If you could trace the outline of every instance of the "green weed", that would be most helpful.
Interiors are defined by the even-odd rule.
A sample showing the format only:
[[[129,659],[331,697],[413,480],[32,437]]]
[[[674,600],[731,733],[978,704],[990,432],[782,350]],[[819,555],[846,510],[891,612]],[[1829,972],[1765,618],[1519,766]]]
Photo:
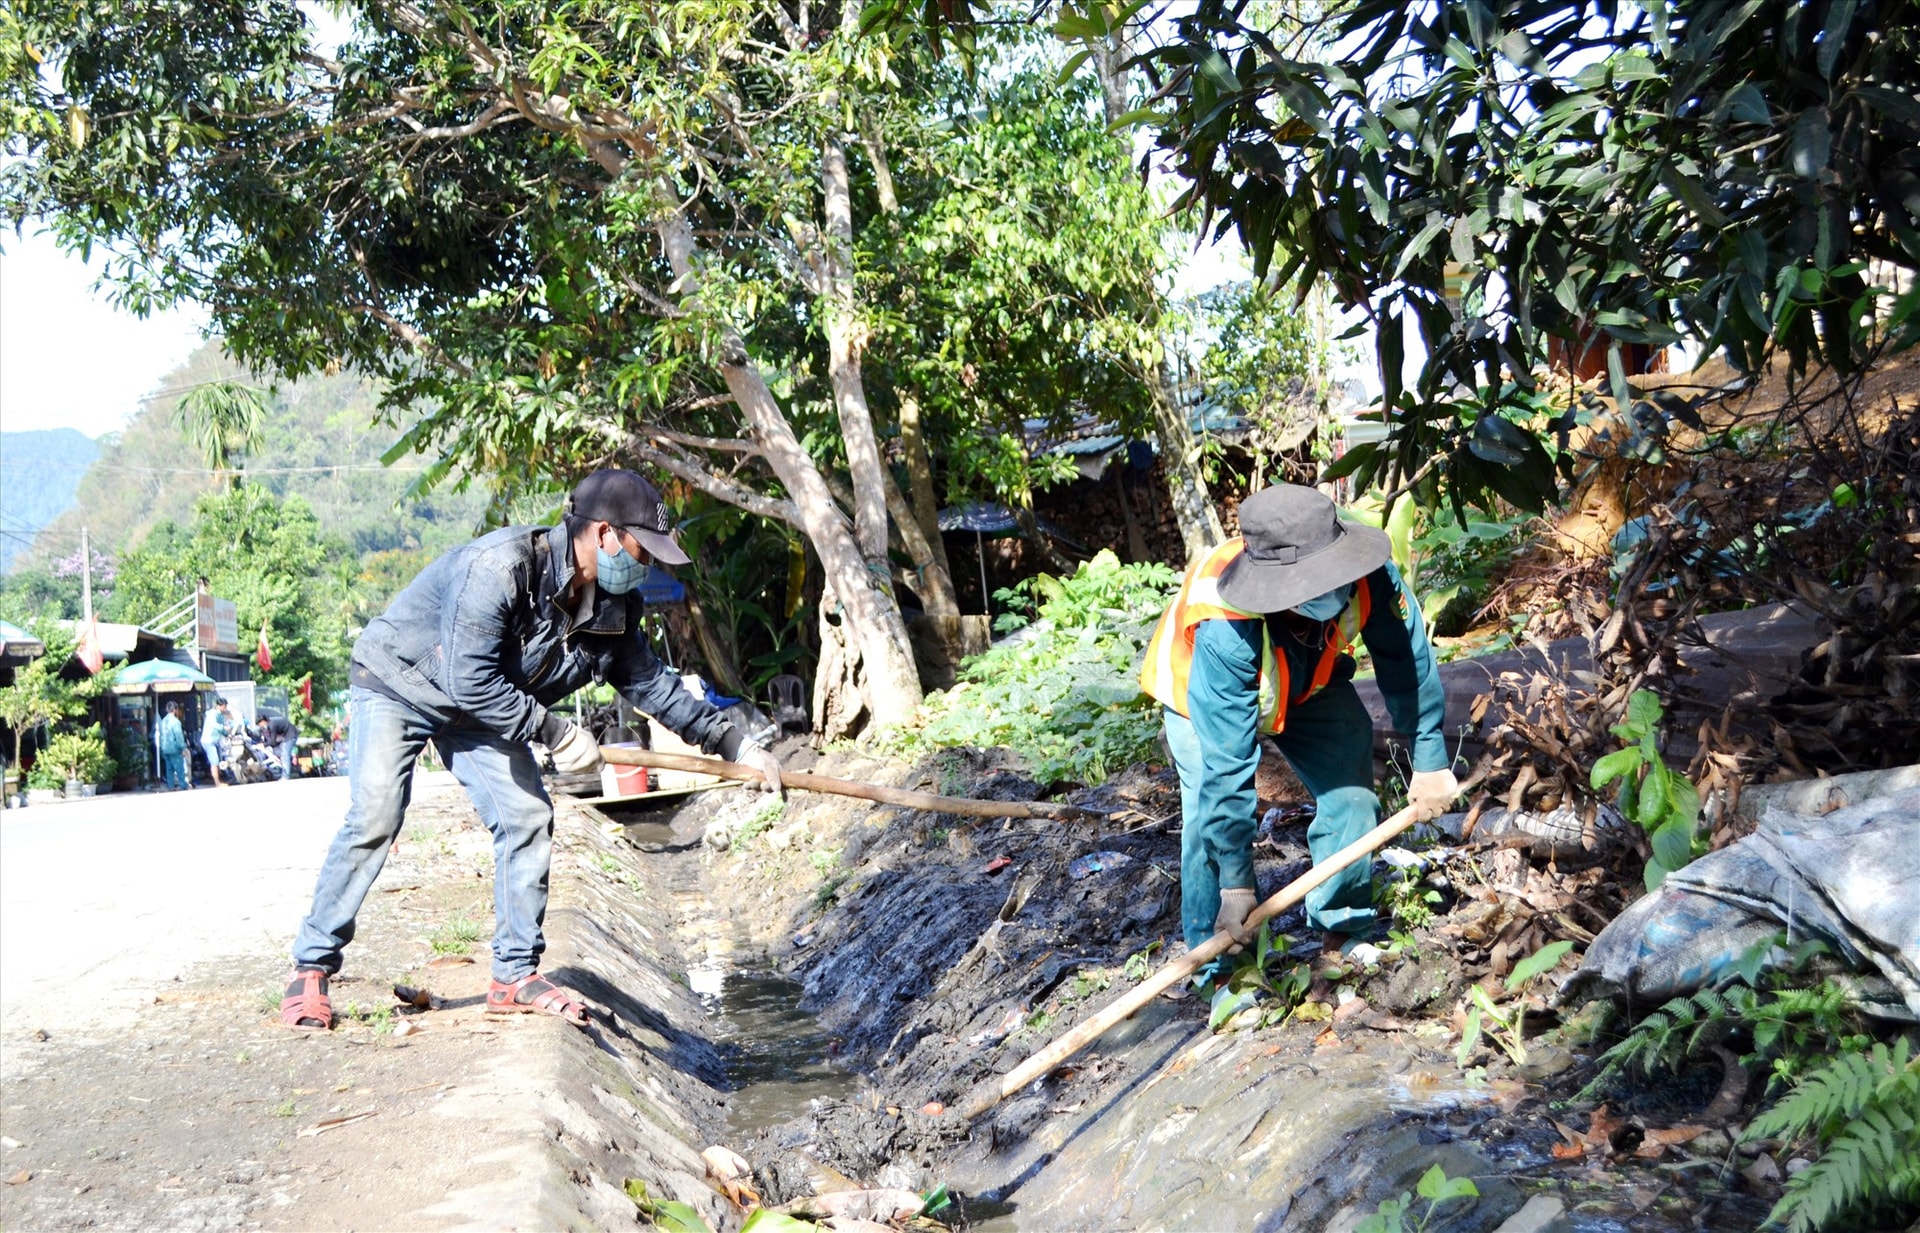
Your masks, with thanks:
[[[1629,698],[1627,717],[1609,730],[1630,744],[1597,760],[1591,771],[1591,783],[1596,792],[1618,779],[1617,804],[1620,811],[1648,832],[1653,852],[1643,873],[1647,890],[1658,887],[1667,874],[1686,865],[1704,850],[1695,830],[1701,806],[1696,786],[1683,775],[1666,767],[1659,752],[1658,731],[1664,710],[1656,694],[1640,689]]]
[[[430,936],[430,944],[434,954],[465,954],[481,939],[480,925],[465,917],[457,917],[450,922],[437,928]]]
[[[767,799],[761,802],[742,825],[730,847],[733,852],[742,852],[757,839],[771,829],[784,813],[786,803],[779,795],[769,794]]]
[[[1123,967],[1123,973],[1127,979],[1136,983],[1145,980],[1152,967],[1152,956],[1163,944],[1156,940],[1142,950],[1134,953],[1127,958]]]
[[[968,661],[956,687],[927,697],[918,729],[895,729],[882,739],[908,756],[957,746],[1006,747],[1023,756],[1040,782],[1098,783],[1114,769],[1153,757],[1160,725],[1159,708],[1139,691],[1137,673],[1140,656],[1177,580],[1173,571],[1157,563],[1125,565],[1105,550],[1064,580],[1044,575],[1023,582],[1005,597],[1034,608],[1037,617],[1028,636]]]
[[[1481,984],[1470,988],[1466,1021],[1456,1055],[1457,1063],[1464,1068],[1483,1033],[1517,1065],[1524,1065],[1529,1057],[1524,1040],[1525,1004],[1515,1003],[1510,1011],[1499,1006]],[[1553,968],[1572,947],[1572,942],[1560,941],[1548,945],[1518,962],[1506,979],[1508,993],[1521,993],[1529,983]]]
[[[1411,1194],[1404,1192],[1398,1198],[1383,1201],[1375,1212],[1362,1220],[1355,1228],[1355,1233],[1423,1233],[1431,1224],[1437,1210],[1442,1204],[1460,1198],[1477,1199],[1480,1193],[1470,1178],[1449,1178],[1440,1165],[1435,1164],[1423,1175],[1417,1186],[1419,1196],[1427,1200],[1426,1208],[1417,1218],[1410,1215],[1413,1199]]]
[[[298,1110],[295,1100],[289,1097],[273,1108],[271,1112],[275,1117],[290,1118],[296,1116]]]
[[[1301,1004],[1312,982],[1310,964],[1290,959],[1291,939],[1286,935],[1273,936],[1267,924],[1262,925],[1252,947],[1242,952],[1221,988],[1216,992],[1210,1008],[1209,1026],[1217,1031],[1235,1020],[1244,1011],[1258,1009],[1260,1013],[1240,1022],[1247,1026],[1262,1028],[1283,1022]]]

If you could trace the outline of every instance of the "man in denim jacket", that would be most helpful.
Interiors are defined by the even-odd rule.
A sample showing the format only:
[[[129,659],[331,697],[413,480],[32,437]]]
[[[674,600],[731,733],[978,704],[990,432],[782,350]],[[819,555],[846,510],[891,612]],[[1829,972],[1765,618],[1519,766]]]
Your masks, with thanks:
[[[593,736],[546,709],[591,681],[611,683],[635,706],[692,744],[761,771],[770,790],[780,790],[780,764],[703,699],[694,697],[655,657],[640,627],[641,601],[633,592],[648,561],[683,565],[688,559],[670,534],[670,515],[656,490],[635,472],[603,469],[576,487],[560,527],[507,527],[457,549],[429,565],[358,638],[350,666],[350,808],[320,870],[314,900],[293,948],[295,972],[281,1006],[282,1022],[293,1027],[331,1027],[328,985],[355,930],[355,918],[401,828],[416,760],[430,739],[494,836],[496,921],[488,1012],[546,1012],[584,1024],[586,1007],[539,974],[554,814],[528,741],[544,743],[561,773],[591,772],[602,762]]]

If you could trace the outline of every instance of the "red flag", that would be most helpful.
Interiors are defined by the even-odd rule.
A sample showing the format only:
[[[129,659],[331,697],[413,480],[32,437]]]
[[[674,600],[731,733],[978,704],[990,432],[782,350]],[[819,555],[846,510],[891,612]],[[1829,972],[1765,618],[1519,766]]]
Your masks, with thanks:
[[[90,619],[81,628],[74,652],[75,657],[87,668],[90,674],[98,674],[104,666],[104,657],[99,644],[97,621]]]
[[[309,672],[300,682],[298,692],[303,707],[307,712],[311,713],[313,709],[312,698],[312,676]]]
[[[272,671],[273,663],[272,655],[268,640],[268,621],[263,619],[256,655],[256,662],[260,671],[264,673]]]

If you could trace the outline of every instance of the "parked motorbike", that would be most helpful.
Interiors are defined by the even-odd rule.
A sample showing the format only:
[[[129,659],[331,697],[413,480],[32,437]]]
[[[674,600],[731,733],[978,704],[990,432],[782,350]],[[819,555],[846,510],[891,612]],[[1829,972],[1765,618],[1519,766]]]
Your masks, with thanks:
[[[229,736],[221,769],[222,777],[233,783],[254,783],[274,781],[285,777],[285,770],[267,747],[249,737],[242,731],[236,731]]]

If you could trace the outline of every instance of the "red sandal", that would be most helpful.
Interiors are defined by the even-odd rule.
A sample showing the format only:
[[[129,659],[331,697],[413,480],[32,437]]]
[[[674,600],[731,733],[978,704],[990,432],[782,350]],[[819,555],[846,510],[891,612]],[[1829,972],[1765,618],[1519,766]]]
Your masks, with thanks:
[[[491,981],[486,1001],[486,1011],[493,1014],[540,1013],[554,1015],[578,1026],[586,1026],[589,1020],[587,1006],[536,972],[510,982]]]
[[[298,969],[286,989],[280,1008],[280,1022],[289,1028],[326,1030],[332,1027],[333,1016],[328,990],[328,973],[317,969]]]

